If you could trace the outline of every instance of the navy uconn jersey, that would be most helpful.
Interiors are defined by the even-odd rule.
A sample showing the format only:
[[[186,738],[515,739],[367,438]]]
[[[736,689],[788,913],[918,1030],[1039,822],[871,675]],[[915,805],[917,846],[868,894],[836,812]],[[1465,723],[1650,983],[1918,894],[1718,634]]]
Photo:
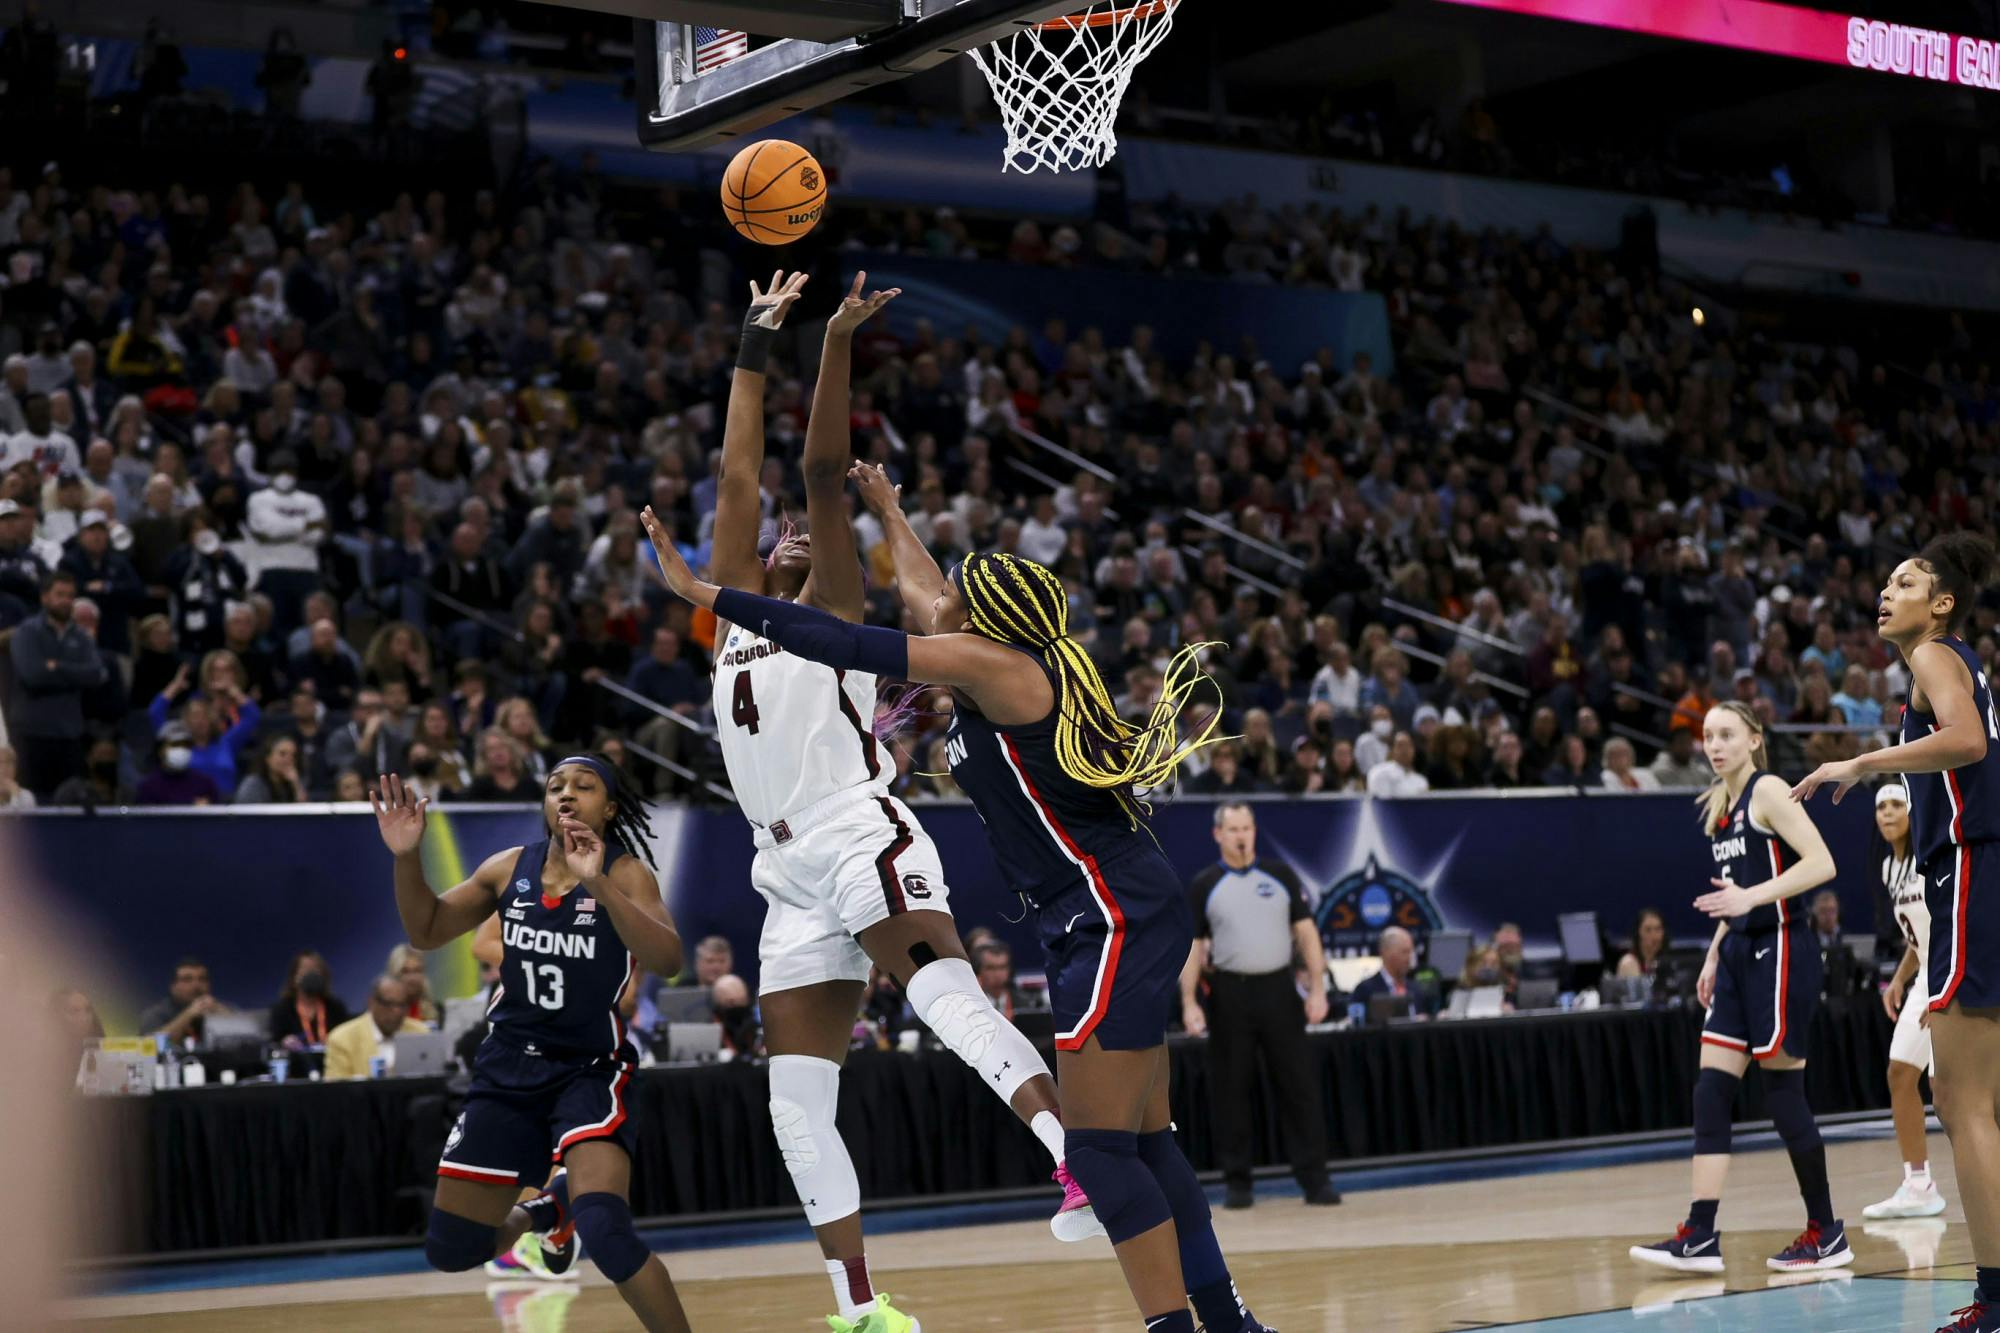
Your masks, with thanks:
[[[1957,636],[1948,636],[1940,641],[1957,653],[1970,675],[1977,714],[1988,731],[1988,750],[1982,759],[1954,770],[1903,775],[1910,798],[1912,851],[1921,867],[1954,848],[2000,840],[2000,732],[1987,679],[1975,653]],[[1934,713],[1920,711],[1912,704],[1904,707],[1899,740],[1908,744],[1938,730]]]
[[[550,845],[547,839],[523,847],[500,903],[504,954],[498,991],[487,1011],[492,1036],[527,1052],[572,1055],[608,1055],[618,1051],[625,1041],[625,1026],[617,1011],[618,1000],[636,965],[602,906],[580,886],[554,901],[542,896],[542,873]],[[603,869],[607,873],[624,849],[607,837]]]
[[[1112,791],[1089,786],[1061,771],[1055,752],[1056,709],[1040,722],[1002,730],[958,697],[946,739],[951,777],[973,802],[984,823],[994,856],[1010,887],[1039,907],[1081,881],[1098,879],[1097,864],[1139,850],[1157,854],[1157,848]]]
[[[1751,812],[1752,794],[1765,775],[1760,774],[1748,784],[1719,826],[1709,831],[1716,875],[1746,888],[1769,881],[1797,862],[1800,855],[1778,835],[1758,824]],[[1731,918],[1731,931],[1771,931],[1804,919],[1790,898],[1757,907],[1742,917]]]

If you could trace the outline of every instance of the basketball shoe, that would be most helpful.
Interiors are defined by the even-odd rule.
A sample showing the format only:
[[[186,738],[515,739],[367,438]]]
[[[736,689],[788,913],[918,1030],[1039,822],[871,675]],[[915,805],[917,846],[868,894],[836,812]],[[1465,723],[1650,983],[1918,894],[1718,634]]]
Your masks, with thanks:
[[[921,1333],[921,1326],[914,1317],[893,1309],[890,1295],[878,1292],[873,1301],[873,1309],[852,1321],[836,1315],[826,1317],[831,1333]]]
[[[1933,1179],[1927,1175],[1906,1177],[1894,1194],[1887,1199],[1863,1208],[1863,1218],[1870,1220],[1879,1220],[1934,1217],[1946,1211],[1947,1204]]]
[[[550,1279],[554,1277],[547,1267],[537,1238],[531,1233],[523,1233],[508,1252],[488,1261],[484,1266],[485,1273],[494,1279],[522,1281]]]
[[[1970,1305],[1954,1312],[1953,1322],[1939,1327],[1934,1333],[2000,1333],[2000,1303],[1990,1303],[1984,1300],[1975,1291],[1975,1298]]]
[[[1628,1252],[1631,1258],[1642,1263],[1683,1273],[1719,1273],[1725,1269],[1720,1245],[1721,1233],[1713,1229],[1698,1229],[1684,1222],[1671,1239],[1651,1245],[1631,1247]]]
[[[536,1253],[544,1268],[544,1276],[560,1279],[580,1276],[573,1266],[581,1248],[575,1237],[575,1225],[568,1208],[567,1171],[559,1171],[552,1177],[546,1190],[535,1203],[553,1207],[555,1226],[534,1237],[537,1241]]]
[[[1806,1229],[1787,1247],[1767,1260],[1768,1268],[1782,1272],[1833,1269],[1853,1263],[1854,1255],[1847,1242],[1843,1223],[1836,1218],[1825,1232],[1817,1222],[1809,1222]]]
[[[1098,1220],[1085,1193],[1062,1164],[1057,1164],[1052,1178],[1063,1187],[1064,1197],[1058,1211],[1050,1220],[1051,1230],[1057,1240],[1067,1243],[1074,1243],[1105,1234],[1104,1227]]]

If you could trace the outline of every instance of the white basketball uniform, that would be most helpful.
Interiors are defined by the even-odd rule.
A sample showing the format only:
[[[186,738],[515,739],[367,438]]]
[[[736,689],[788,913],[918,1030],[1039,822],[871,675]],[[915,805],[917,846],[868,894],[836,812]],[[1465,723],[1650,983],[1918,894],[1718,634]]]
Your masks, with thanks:
[[[831,980],[867,981],[871,963],[853,936],[894,914],[917,909],[948,911],[948,894],[937,849],[904,803],[889,794],[895,758],[872,734],[877,689],[876,676],[838,670],[799,657],[740,627],[731,626],[714,666],[713,706],[728,777],[758,846],[751,882],[768,904],[759,947],[762,992],[780,991]]]
[[[1892,1034],[1890,1059],[1936,1073],[1930,1033],[1920,1025],[1927,1006],[1927,991],[1930,915],[1925,900],[1925,883],[1912,858],[1898,859],[1891,853],[1882,863],[1883,882],[1892,897],[1895,917],[1905,939],[1918,953],[1918,968],[1908,988]]]

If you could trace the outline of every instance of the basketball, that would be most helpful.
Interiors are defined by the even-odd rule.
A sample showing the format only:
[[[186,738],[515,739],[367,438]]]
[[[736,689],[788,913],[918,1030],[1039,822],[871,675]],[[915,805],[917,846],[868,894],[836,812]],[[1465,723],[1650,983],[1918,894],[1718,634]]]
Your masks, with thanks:
[[[818,161],[804,148],[784,140],[773,139],[756,142],[739,151],[726,170],[720,191],[725,217],[741,235],[759,244],[782,245],[802,238],[818,224],[826,205],[826,178]]]

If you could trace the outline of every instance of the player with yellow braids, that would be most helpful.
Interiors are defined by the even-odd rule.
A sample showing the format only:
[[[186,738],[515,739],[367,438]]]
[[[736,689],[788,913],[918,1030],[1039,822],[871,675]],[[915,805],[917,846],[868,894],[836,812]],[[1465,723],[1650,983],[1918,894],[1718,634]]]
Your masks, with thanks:
[[[979,635],[1033,651],[1052,674],[1059,692],[1055,731],[1055,754],[1062,771],[1083,784],[1117,793],[1135,823],[1141,806],[1130,793],[1169,783],[1184,758],[1211,741],[1221,714],[1215,711],[1197,736],[1181,737],[1178,716],[1196,689],[1215,682],[1200,670],[1199,654],[1208,644],[1187,644],[1169,662],[1161,697],[1142,728],[1119,717],[1111,695],[1093,660],[1068,630],[1069,597],[1059,577],[1043,565],[1006,553],[971,555],[951,572],[950,581],[964,605],[967,625]]]
[[[1192,738],[1180,735],[1180,709],[1206,677],[1193,644],[1176,654],[1162,699],[1142,726],[1119,719],[1104,680],[1069,628],[1068,594],[1057,574],[1038,564],[1006,553],[971,556],[946,578],[907,525],[896,489],[877,468],[858,463],[849,474],[886,530],[904,606],[931,630],[926,636],[849,623],[813,608],[698,581],[650,509],[643,516],[671,590],[794,655],[844,671],[951,687],[954,705],[946,747],[953,778],[982,815],[992,855],[1011,887],[1036,909],[1055,1027],[1066,1167],[1113,1244],[1139,1313],[1152,1333],[1194,1333],[1189,1302],[1208,1329],[1266,1333],[1241,1302],[1214,1234],[1205,1195],[1171,1133],[1165,1027],[1193,941],[1192,913],[1184,885],[1150,834],[1139,793],[1170,781],[1180,760],[1212,739],[1213,722]]]

